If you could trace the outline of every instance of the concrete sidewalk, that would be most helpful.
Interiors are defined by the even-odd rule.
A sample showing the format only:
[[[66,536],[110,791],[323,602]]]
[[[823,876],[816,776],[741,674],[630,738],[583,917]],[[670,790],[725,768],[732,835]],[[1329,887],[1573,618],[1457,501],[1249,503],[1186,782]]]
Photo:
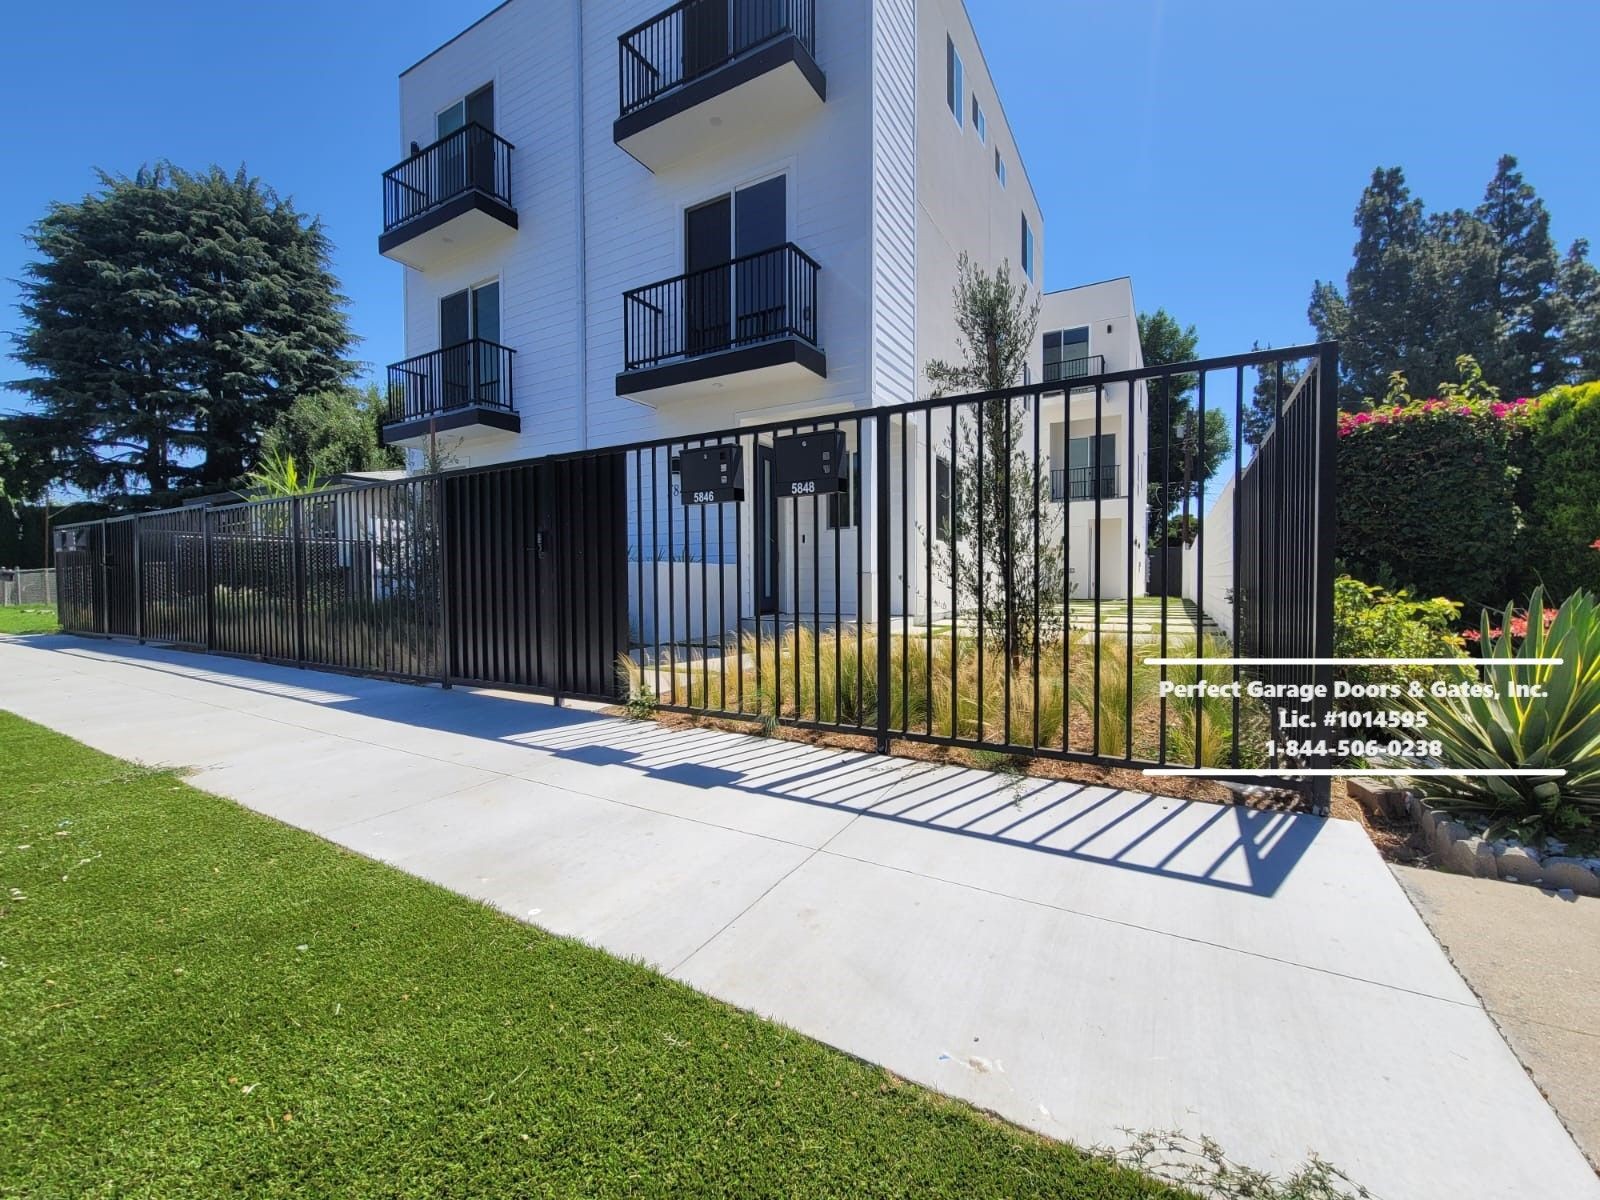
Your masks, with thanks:
[[[1537,888],[1395,864],[1392,869],[1468,984],[1474,989],[1533,1078],[1553,1104],[1596,1169],[1600,1171],[1600,900],[1562,896]]]
[[[1237,1161],[1284,1172],[1317,1151],[1382,1197],[1557,1195],[1600,1198],[1600,1183],[1360,830],[1351,824],[975,772],[708,731],[670,731],[489,693],[450,692],[67,637],[0,640],[0,705],[117,756],[197,767],[194,784],[494,905],[519,918],[646,962],[699,988],[1047,1134],[1085,1144],[1119,1142],[1119,1128],[1175,1128],[1216,1138]]]

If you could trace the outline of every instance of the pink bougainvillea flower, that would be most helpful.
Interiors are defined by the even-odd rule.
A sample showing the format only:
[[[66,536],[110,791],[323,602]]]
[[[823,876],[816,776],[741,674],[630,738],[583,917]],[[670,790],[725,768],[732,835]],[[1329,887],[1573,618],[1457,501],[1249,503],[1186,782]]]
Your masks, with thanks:
[[[1598,538],[1590,544],[1590,548],[1600,551],[1600,538]]]

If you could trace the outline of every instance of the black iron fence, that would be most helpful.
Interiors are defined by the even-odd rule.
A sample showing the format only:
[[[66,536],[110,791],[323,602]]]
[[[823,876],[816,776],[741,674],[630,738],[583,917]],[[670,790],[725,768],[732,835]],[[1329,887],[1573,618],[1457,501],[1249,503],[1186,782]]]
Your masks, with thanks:
[[[1011,754],[1276,781],[1320,762],[1281,755],[1281,707],[1321,717],[1327,696],[1281,706],[1234,684],[1331,686],[1331,650],[1335,348],[1316,346],[1097,375],[1069,392],[1045,384],[743,427],[294,498],[64,527],[56,532],[62,625],[346,670],[635,700],[640,705],[870,737],[882,749],[899,739]],[[1060,461],[1079,437],[1102,449],[1080,503],[1058,503]],[[1210,430],[1204,456],[1170,436],[1146,446],[1147,428]],[[1293,784],[1325,798],[1325,781],[1295,777]]]
[[[624,369],[633,370],[680,358],[690,358],[786,336],[797,337],[815,346],[818,338],[817,291],[819,265],[795,245],[786,244],[628,291],[624,295]]]
[[[407,422],[469,405],[514,411],[513,382],[513,349],[484,339],[473,339],[389,365],[385,423]]]
[[[642,107],[751,50],[786,35],[793,35],[814,55],[815,0],[683,0],[619,37],[619,110],[622,116]]]
[[[383,229],[386,233],[468,192],[479,191],[512,208],[511,165],[512,144],[478,123],[470,123],[433,142],[383,174]]]
[[[1278,755],[1279,706],[1251,693],[1249,681],[1332,683],[1328,667],[1245,666],[1238,659],[1325,656],[1331,652],[1333,394],[1319,384],[1335,370],[1333,347],[1311,347],[1094,375],[1067,393],[1043,384],[629,446],[631,691],[645,702],[683,711],[872,737],[880,747],[901,740],[1131,767],[1182,770],[1285,785],[1278,772],[1319,765]],[[1177,445],[1145,453],[1151,417],[1182,429],[1182,410],[1210,434],[1204,467]],[[1078,470],[1052,466],[1079,437],[1115,453]],[[1285,491],[1270,512],[1246,509],[1264,474]],[[1277,408],[1259,400],[1283,371],[1304,380]],[[1325,780],[1295,776],[1290,785],[1325,797]],[[1258,417],[1272,428],[1258,449],[1246,437]],[[1316,719],[1329,702],[1310,697],[1305,708]]]

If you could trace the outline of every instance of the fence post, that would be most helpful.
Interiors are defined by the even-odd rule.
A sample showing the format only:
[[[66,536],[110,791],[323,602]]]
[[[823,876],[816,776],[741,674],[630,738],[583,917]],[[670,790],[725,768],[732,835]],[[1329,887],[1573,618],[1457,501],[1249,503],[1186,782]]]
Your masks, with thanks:
[[[110,637],[109,611],[110,607],[110,564],[107,540],[109,521],[103,520],[98,523],[98,589],[96,597],[101,635]]]
[[[890,463],[887,415],[880,412],[874,420],[876,492],[877,501],[875,570],[877,574],[875,623],[877,627],[876,742],[878,753],[889,753],[889,712],[891,663],[889,641],[890,626],[889,613],[892,592],[890,580]]]
[[[1314,618],[1313,657],[1328,658],[1334,654],[1334,588],[1337,484],[1336,467],[1336,446],[1338,423],[1338,343],[1331,343],[1323,348],[1318,361],[1316,439],[1318,457],[1317,506],[1313,532],[1316,548],[1316,584]],[[1331,778],[1314,777],[1312,784],[1314,801],[1319,811],[1328,813],[1331,802]],[[1316,681],[1332,691],[1334,669],[1330,664],[1317,668]]]
[[[448,691],[452,686],[451,657],[451,612],[446,553],[448,546],[447,514],[446,499],[447,491],[443,477],[435,473],[426,483],[433,495],[434,529],[434,554],[438,607],[438,665],[441,688]]]
[[[135,619],[135,634],[139,644],[145,644],[145,636],[144,595],[142,565],[142,517],[136,516],[132,520],[133,538],[133,588]]]
[[[305,635],[306,627],[305,600],[305,551],[303,537],[303,519],[302,496],[291,496],[291,524],[290,528],[292,563],[292,584],[294,595],[295,653],[297,665],[304,667],[306,655]]]
[[[204,505],[201,509],[202,541],[202,567],[204,594],[204,647],[207,652],[213,652],[215,645],[215,618],[213,550],[211,530],[212,526],[211,508]]]

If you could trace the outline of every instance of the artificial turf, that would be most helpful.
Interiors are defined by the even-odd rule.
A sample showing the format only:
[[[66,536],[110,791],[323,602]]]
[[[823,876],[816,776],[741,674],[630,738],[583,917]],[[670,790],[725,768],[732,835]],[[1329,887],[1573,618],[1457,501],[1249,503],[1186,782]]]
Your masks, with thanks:
[[[1176,1195],[1152,1180],[1007,1125],[795,1033],[726,1006],[644,968],[521,924],[465,899],[187,786],[177,774],[134,766],[0,711],[0,1196],[334,1196],[1123,1197]]]
[[[55,632],[59,628],[56,610],[50,607],[36,606],[0,606],[0,634],[25,634]]]

